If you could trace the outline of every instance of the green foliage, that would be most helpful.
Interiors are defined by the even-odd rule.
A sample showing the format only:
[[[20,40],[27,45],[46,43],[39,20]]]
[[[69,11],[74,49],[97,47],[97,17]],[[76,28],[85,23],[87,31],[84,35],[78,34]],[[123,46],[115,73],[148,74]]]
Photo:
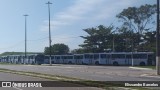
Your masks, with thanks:
[[[85,49],[81,48],[77,49],[75,49],[70,52],[73,54],[82,54],[87,52]]]
[[[137,8],[138,7],[129,7],[126,9],[125,9],[120,13],[116,16],[119,19],[123,22],[123,25],[115,30],[112,29],[114,29],[113,26],[106,27],[102,25],[99,25],[99,26],[95,28],[91,27],[93,28],[84,29],[84,31],[89,35],[87,36],[81,36],[84,40],[85,38],[84,44],[78,45],[82,47],[82,50],[80,51],[76,50],[74,51],[81,52],[83,49],[83,52],[89,53],[90,52],[96,53],[101,52],[106,52],[106,50],[117,51],[115,52],[119,52],[142,51],[153,51],[155,52],[156,39],[155,38],[155,32],[151,31],[149,31],[151,28],[151,24],[155,21],[153,17],[156,13],[156,5],[151,5],[145,4],[147,5],[143,5]]]
[[[156,52],[156,31],[152,31],[150,32],[146,32],[143,36],[143,42],[139,45],[138,50],[139,51],[149,51]]]
[[[51,46],[51,55],[57,55],[68,54],[69,50],[69,47],[67,45],[63,44],[55,44]],[[50,55],[50,51],[49,47],[45,47],[44,53],[47,55]]]
[[[109,36],[113,33],[111,31],[113,30],[113,26],[106,27],[102,25],[100,25],[96,28],[92,28],[84,29],[84,31],[89,35],[87,36],[81,36],[84,40],[85,38],[84,44],[78,45],[81,47],[85,50],[85,52],[89,53],[90,52],[104,52],[106,48],[107,49],[111,47],[111,45],[108,45],[110,42],[111,37]]]
[[[147,28],[147,25],[151,25],[149,24],[154,22],[153,14],[154,16],[156,13],[156,5],[151,5],[145,4],[147,5],[143,5],[137,8],[138,7],[128,7],[128,8],[123,10],[122,12],[117,15],[117,19],[118,18],[123,22],[123,26],[127,27],[131,30],[133,30],[139,33],[140,34],[141,34],[145,31],[150,30],[150,28]]]
[[[81,37],[85,39],[84,44],[80,45],[83,48],[79,49],[75,49],[72,53],[97,53],[106,52],[106,50],[109,50],[117,52],[123,52],[140,51],[148,51],[155,52],[156,50],[156,32],[154,31],[146,32],[142,35],[138,34],[140,33],[135,33],[131,31],[124,27],[120,28],[117,29],[119,30],[113,31],[113,27],[107,27],[100,25],[100,28],[99,26],[96,28],[92,28],[84,29],[84,31],[88,33],[88,36],[83,36]],[[114,43],[114,47],[113,45]],[[104,28],[101,28],[102,27]]]

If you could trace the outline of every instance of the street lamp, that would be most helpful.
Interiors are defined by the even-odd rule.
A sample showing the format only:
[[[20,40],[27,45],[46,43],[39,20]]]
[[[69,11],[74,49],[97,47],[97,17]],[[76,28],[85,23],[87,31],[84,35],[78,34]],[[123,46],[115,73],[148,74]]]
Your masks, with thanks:
[[[27,16],[30,16],[26,14],[24,15],[25,17],[25,61],[27,57]]]
[[[111,33],[113,33],[113,37],[112,46],[113,44],[112,48],[112,52],[115,52],[115,39],[114,34],[115,36],[115,31]]]
[[[50,4],[52,4],[52,3],[48,1],[46,4],[48,4],[48,8],[49,18],[49,44],[50,54],[50,58],[49,59],[50,65],[52,65],[51,58],[51,32],[50,28],[51,30],[50,25]]]
[[[160,75],[160,33],[159,26],[160,28],[159,23],[160,23],[159,20],[160,20],[159,13],[160,13],[159,8],[160,8],[159,5],[159,0],[157,0],[157,27],[156,40],[156,51],[157,49],[156,56],[156,63],[157,75]]]
[[[133,51],[134,48],[133,47],[133,40],[134,42],[133,38],[134,32],[132,28],[131,27],[131,22],[129,26],[131,38],[130,41],[131,39],[131,56],[132,66],[134,66]],[[131,21],[131,18],[129,16],[129,21]]]
[[[115,28],[117,29],[111,32],[112,35],[113,33],[112,44],[112,52],[115,52],[115,35],[116,33],[115,32],[119,30],[119,28]]]

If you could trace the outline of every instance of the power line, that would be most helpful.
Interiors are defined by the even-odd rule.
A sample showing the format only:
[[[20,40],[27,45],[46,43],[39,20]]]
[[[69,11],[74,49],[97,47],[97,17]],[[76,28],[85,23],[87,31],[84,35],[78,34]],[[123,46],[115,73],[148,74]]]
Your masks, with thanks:
[[[0,50],[6,49],[10,49],[18,46],[21,44],[23,44],[24,40],[22,41],[21,41],[11,46],[3,48],[0,48]]]
[[[40,41],[46,39],[48,39],[48,37],[43,37],[45,38],[41,38],[32,40],[27,40],[30,41]]]
[[[59,36],[55,37],[55,36],[52,38],[58,38],[62,39],[75,38],[80,38],[80,36],[68,37],[57,37]],[[32,41],[39,41],[43,40],[48,39],[48,37],[44,37],[44,38],[35,39],[31,40],[26,40],[31,42]]]
[[[0,49],[1,50],[14,48],[19,46],[25,42],[24,40],[19,42],[18,42],[15,44],[7,47],[1,48]],[[30,40],[26,40],[29,42],[34,42],[38,41],[47,40],[48,38],[49,37],[44,37],[42,38]],[[57,37],[59,36],[55,37],[56,36],[52,37],[56,39],[57,38],[63,39],[76,38],[80,38],[80,36],[66,37]]]

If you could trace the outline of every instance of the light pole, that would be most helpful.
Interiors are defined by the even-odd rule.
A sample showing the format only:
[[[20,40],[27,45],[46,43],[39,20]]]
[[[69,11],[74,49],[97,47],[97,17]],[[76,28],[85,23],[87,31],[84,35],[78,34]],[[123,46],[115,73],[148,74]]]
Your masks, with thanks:
[[[159,7],[160,9],[159,4],[159,0],[157,0],[157,27],[156,40],[156,51],[157,49],[156,56],[156,63],[157,75],[160,75],[160,32],[159,27],[160,29],[159,22],[160,24],[159,19],[160,21],[159,12],[160,14]]]
[[[25,14],[24,17],[25,15],[25,61],[27,57],[27,16],[29,15]]]
[[[130,41],[131,39],[131,56],[132,66],[134,66],[133,51],[133,48],[134,50],[133,45],[133,40],[134,42],[133,38],[134,32],[132,28],[131,27],[131,19],[129,17],[130,25],[129,24],[131,38]]]
[[[113,34],[112,47],[112,52],[115,52],[115,39],[114,34],[115,36],[115,31],[113,31],[112,34]]]
[[[50,56],[49,60],[50,64],[51,65],[52,65],[51,58],[51,32],[50,28],[51,30],[50,25],[50,4],[52,4],[52,3],[48,1],[46,4],[48,4],[48,8],[49,18],[49,44]]]
[[[116,28],[116,30],[112,31],[111,34],[113,34],[112,43],[112,52],[115,52],[115,34],[117,33],[114,33],[120,29]]]

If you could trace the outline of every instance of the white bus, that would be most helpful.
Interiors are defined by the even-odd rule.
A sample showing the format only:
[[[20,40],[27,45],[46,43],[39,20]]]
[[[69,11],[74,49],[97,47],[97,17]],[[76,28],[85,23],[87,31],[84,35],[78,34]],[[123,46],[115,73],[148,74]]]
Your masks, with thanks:
[[[142,66],[149,65],[154,65],[155,63],[155,61],[153,57],[154,53],[152,52],[119,52],[117,53],[110,53],[111,55],[111,64],[116,66],[119,65],[138,65]]]
[[[88,53],[82,54],[64,55],[52,55],[51,57],[52,63],[57,64],[78,64],[95,65],[112,65],[116,66],[120,65],[124,65],[128,66],[132,65],[139,65],[143,66],[148,65],[155,65],[156,63],[155,56],[153,52],[112,52],[110,53]],[[1,58],[1,62],[12,63],[14,63],[19,64],[17,63],[26,64],[49,64],[49,55],[40,55],[37,54],[33,55],[27,55],[27,56],[26,60],[24,55],[14,55],[2,56]]]
[[[85,52],[84,57],[82,64],[85,64],[90,65],[94,64],[93,61],[94,61],[93,58],[94,53],[86,53]]]
[[[84,61],[84,54],[74,54],[75,65],[76,64],[82,64]]]
[[[10,62],[11,63],[17,64],[21,62],[20,61],[19,56],[21,55],[10,55],[9,54],[8,59]]]
[[[36,59],[35,61],[35,59],[37,55],[38,54],[31,54],[29,55],[28,56],[28,64],[35,64]]]
[[[64,63],[61,56],[63,55],[54,55],[54,58],[55,64],[63,64]]]
[[[107,53],[96,53],[96,55],[95,53],[93,59],[94,61],[92,62],[96,65],[100,65],[98,64],[103,65],[110,65],[111,63],[111,55]]]
[[[72,55],[62,55],[61,58],[63,62],[63,64],[75,64],[74,56]]]
[[[152,52],[113,52],[109,53],[88,53],[84,54],[83,63],[84,64],[93,65],[91,64],[100,65],[98,64],[103,65],[112,65],[116,66],[121,65],[128,65],[126,66],[133,65],[139,65],[143,66],[148,65],[155,65],[154,53]]]
[[[85,55],[84,53],[83,64],[89,64],[92,65],[90,64],[95,65],[107,65],[111,63],[109,63],[110,59],[110,54],[106,53],[86,53]]]
[[[8,56],[2,56],[1,58],[1,62],[6,63],[8,62]]]

